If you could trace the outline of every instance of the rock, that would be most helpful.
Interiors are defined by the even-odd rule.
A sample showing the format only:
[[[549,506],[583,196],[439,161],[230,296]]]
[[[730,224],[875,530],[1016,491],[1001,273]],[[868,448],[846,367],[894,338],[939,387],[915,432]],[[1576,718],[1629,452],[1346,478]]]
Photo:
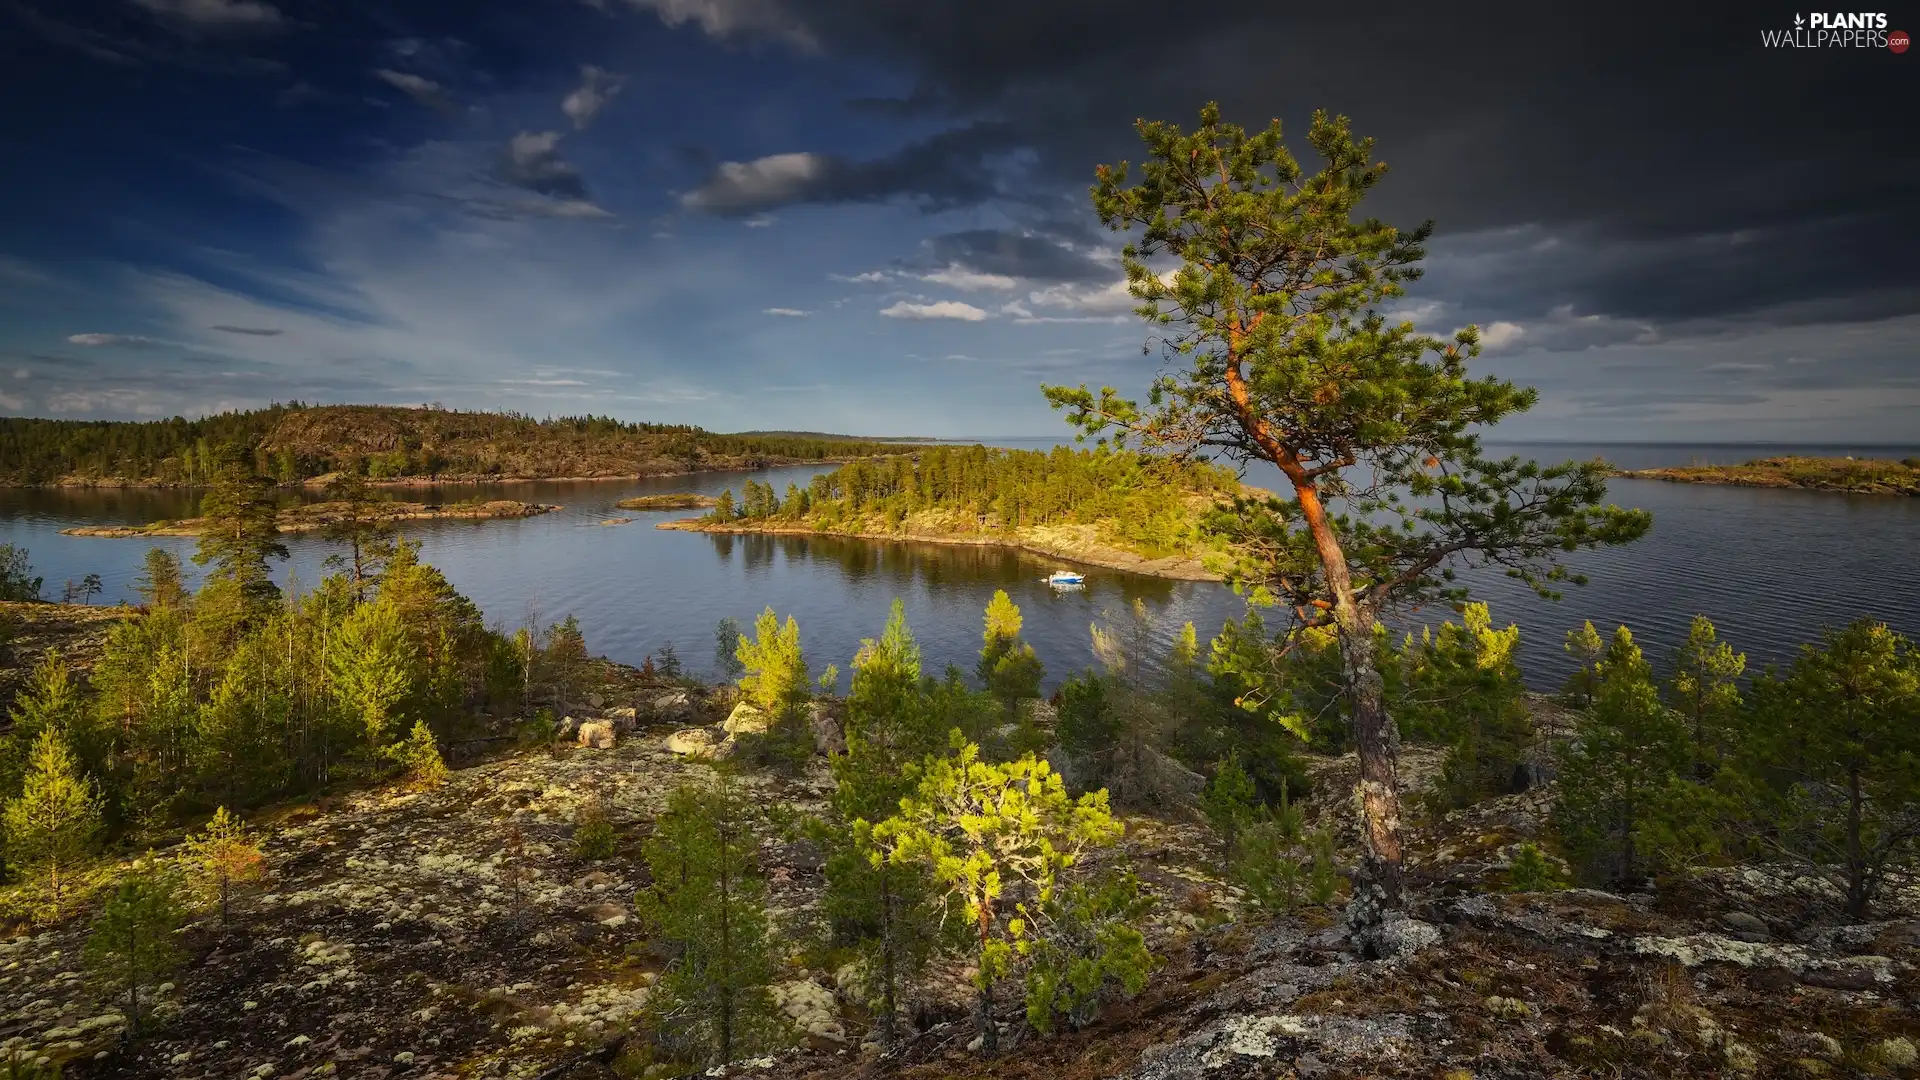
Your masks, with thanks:
[[[583,909],[583,914],[592,921],[605,926],[621,926],[628,920],[627,912],[617,904],[603,902]]]
[[[1771,940],[1771,931],[1767,923],[1752,914],[1741,911],[1731,911],[1722,916],[1722,923],[1736,939],[1754,943],[1763,943]]]
[[[616,731],[622,734],[632,733],[638,725],[635,707],[621,706],[605,710],[602,717],[613,725]]]
[[[750,703],[742,702],[735,707],[722,725],[724,731],[730,735],[749,734],[764,734],[770,726],[771,718],[763,711]]]
[[[569,715],[563,717],[556,721],[556,730],[558,735],[563,738],[573,734],[579,723],[575,717]]]
[[[1390,912],[1378,925],[1357,929],[1353,937],[1364,953],[1382,959],[1396,959],[1409,956],[1440,940],[1441,934],[1437,927],[1397,912]]]
[[[683,723],[692,720],[694,713],[694,705],[691,694],[686,690],[671,690],[654,694],[643,702],[645,711],[657,721],[664,722]]]
[[[809,720],[816,749],[819,754],[828,756],[846,752],[846,739],[841,723],[823,702],[812,702],[809,708]]]
[[[1894,1037],[1882,1041],[1874,1047],[1874,1056],[1881,1063],[1894,1068],[1910,1068],[1920,1063],[1920,1050],[1911,1039],[1904,1037]]]
[[[590,693],[587,697],[587,701],[590,707],[596,709],[600,709],[604,708],[606,703],[605,699],[601,694],[595,693]]]
[[[616,738],[614,725],[603,721],[590,721],[579,726],[578,740],[579,746],[599,749],[610,749],[614,747]]]
[[[678,755],[704,758],[714,756],[719,739],[711,728],[690,728],[674,732],[667,737],[666,746],[669,751]]]
[[[837,1043],[846,1042],[846,1034],[838,1013],[838,1007],[832,992],[810,980],[798,980],[771,987],[771,993],[776,1003],[795,1025],[809,1036]]]

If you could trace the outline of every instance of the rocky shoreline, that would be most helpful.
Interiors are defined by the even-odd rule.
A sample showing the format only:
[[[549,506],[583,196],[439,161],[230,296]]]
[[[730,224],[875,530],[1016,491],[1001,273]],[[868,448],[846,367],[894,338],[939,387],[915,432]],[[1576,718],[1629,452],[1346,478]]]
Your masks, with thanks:
[[[364,516],[363,520],[385,524],[412,521],[521,519],[558,511],[562,506],[509,500],[491,500],[484,502],[455,504],[385,503]],[[77,526],[61,530],[61,535],[118,538],[199,536],[204,530],[204,519],[156,522],[145,526]],[[328,502],[280,510],[277,526],[282,534],[317,531],[347,519],[344,504]]]
[[[823,536],[884,542],[911,543],[953,546],[1006,548],[1089,567],[1095,567],[1176,580],[1197,581],[1220,581],[1220,575],[1207,569],[1198,556],[1178,555],[1153,560],[1100,542],[1094,525],[1049,526],[1020,530],[1012,535],[936,533],[909,529],[893,532],[871,529],[841,530],[771,522],[723,523],[693,518],[661,522],[654,527],[661,529],[707,533]]]

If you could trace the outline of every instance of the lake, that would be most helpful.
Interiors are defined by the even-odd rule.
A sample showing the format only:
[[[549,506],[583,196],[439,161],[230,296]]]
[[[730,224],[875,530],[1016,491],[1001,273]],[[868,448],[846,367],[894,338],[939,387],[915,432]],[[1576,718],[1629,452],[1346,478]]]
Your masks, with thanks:
[[[1225,586],[1147,578],[1094,568],[1084,591],[1055,592],[1040,580],[1057,562],[999,549],[880,543],[821,537],[728,536],[655,530],[654,523],[688,513],[616,511],[614,502],[637,493],[738,490],[750,475],[783,491],[820,470],[806,467],[642,480],[408,489],[396,497],[443,502],[480,495],[562,504],[562,512],[519,521],[413,523],[403,532],[421,542],[423,554],[503,628],[577,615],[593,651],[633,665],[671,641],[691,672],[712,669],[715,623],[730,616],[746,627],[764,606],[797,617],[810,663],[846,667],[861,638],[878,635],[894,597],[901,598],[930,670],[953,662],[969,669],[980,644],[981,612],[995,588],[1006,588],[1025,614],[1025,633],[1048,666],[1049,683],[1092,662],[1089,623],[1141,599],[1163,638],[1190,619],[1206,637],[1245,608]],[[1653,512],[1654,530],[1635,546],[1575,555],[1573,565],[1593,580],[1555,604],[1494,573],[1467,577],[1499,622],[1522,626],[1522,661],[1531,685],[1557,687],[1572,667],[1559,645],[1566,630],[1589,618],[1604,630],[1627,623],[1658,664],[1681,638],[1694,613],[1707,613],[1753,666],[1784,659],[1821,629],[1867,614],[1920,638],[1920,499],[1616,480],[1612,501]],[[144,553],[154,543],[190,557],[193,539],[136,540],[61,536],[57,530],[77,524],[134,524],[193,515],[196,496],[170,491],[0,490],[0,542],[26,547],[54,598],[65,581],[97,572],[105,587],[102,603],[131,598]],[[1911,448],[1750,446],[1510,444],[1489,449],[1552,461],[1601,455],[1625,468],[1743,460],[1778,453],[1905,457]],[[313,536],[288,536],[293,557],[279,578],[316,583],[330,549]],[[1253,472],[1247,481],[1278,489],[1278,476]],[[1056,439],[993,441],[1043,449]],[[633,517],[631,525],[599,526],[609,517]]]

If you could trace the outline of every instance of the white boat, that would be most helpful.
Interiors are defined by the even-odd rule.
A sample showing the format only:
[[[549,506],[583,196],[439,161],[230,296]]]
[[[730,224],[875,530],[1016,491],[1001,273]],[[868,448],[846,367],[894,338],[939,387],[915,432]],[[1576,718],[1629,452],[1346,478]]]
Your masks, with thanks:
[[[1085,581],[1084,575],[1071,571],[1062,570],[1051,573],[1045,581],[1051,586],[1073,586],[1084,585]]]

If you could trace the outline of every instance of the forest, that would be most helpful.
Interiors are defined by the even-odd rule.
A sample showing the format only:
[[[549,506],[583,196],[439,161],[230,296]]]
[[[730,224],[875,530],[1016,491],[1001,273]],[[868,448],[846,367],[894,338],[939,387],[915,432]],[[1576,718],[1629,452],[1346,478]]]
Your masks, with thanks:
[[[1202,461],[1180,462],[1101,447],[1090,451],[1059,446],[1047,452],[969,446],[925,448],[910,457],[851,462],[815,477],[808,486],[790,485],[784,495],[750,479],[738,499],[727,490],[706,519],[716,523],[792,522],[831,532],[894,532],[911,519],[954,534],[1013,534],[1024,528],[1065,524],[1098,526],[1102,538],[1151,557],[1190,551],[1200,543],[1199,510],[1242,490],[1232,471]]]
[[[652,474],[718,468],[744,468],[881,454],[909,449],[848,437],[808,434],[716,434],[691,425],[657,424],[594,416],[536,418],[518,413],[471,413],[434,407],[316,406],[296,402],[255,410],[155,421],[90,421],[0,417],[0,483],[19,485],[69,483],[205,485],[228,455],[238,454],[256,473],[286,484],[341,471],[376,480],[427,477],[443,479],[520,479]]]

